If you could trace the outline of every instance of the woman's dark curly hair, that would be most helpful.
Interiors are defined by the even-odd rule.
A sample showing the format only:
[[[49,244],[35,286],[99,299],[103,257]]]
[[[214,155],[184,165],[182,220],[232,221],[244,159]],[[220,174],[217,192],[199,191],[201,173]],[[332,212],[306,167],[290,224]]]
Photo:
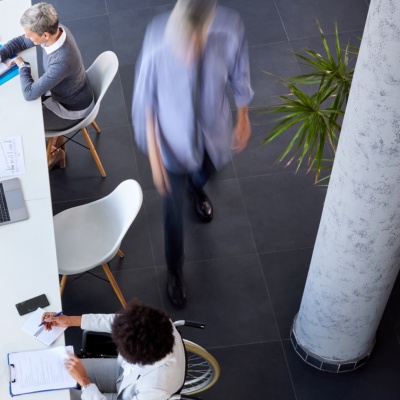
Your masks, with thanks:
[[[112,337],[117,347],[117,349],[124,359],[131,363],[138,363],[144,365],[151,365],[163,358],[172,351],[174,343],[173,329],[172,324],[168,316],[162,311],[140,303],[136,300],[132,300],[120,314],[117,314],[112,325]]]

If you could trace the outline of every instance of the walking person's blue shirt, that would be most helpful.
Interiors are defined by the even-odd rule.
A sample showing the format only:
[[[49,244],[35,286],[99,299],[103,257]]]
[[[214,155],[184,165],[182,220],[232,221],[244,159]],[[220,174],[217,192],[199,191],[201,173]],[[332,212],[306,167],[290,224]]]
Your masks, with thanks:
[[[253,92],[250,83],[248,52],[243,23],[239,15],[234,11],[218,6],[213,20],[209,29],[203,53],[199,126],[202,133],[203,148],[193,147],[194,123],[194,113],[192,95],[196,77],[196,64],[188,62],[179,55],[179,49],[171,34],[170,14],[164,14],[155,18],[147,29],[141,55],[137,64],[132,114],[136,141],[141,150],[147,152],[146,125],[146,110],[151,110],[155,116],[157,140],[159,144],[163,162],[167,170],[174,173],[183,173],[198,170],[202,162],[205,148],[217,170],[230,160],[233,129],[232,115],[228,95],[228,87],[232,92],[237,108],[247,107],[252,100]],[[174,31],[179,36],[179,28]]]

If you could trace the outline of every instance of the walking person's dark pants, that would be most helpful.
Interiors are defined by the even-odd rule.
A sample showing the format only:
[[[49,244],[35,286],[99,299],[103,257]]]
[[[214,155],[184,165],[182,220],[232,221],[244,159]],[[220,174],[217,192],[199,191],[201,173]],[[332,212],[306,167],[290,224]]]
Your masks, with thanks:
[[[185,199],[187,195],[187,189],[191,190],[202,189],[206,182],[215,171],[215,169],[207,153],[205,153],[203,163],[200,170],[189,174],[177,174],[167,171],[171,189],[171,193],[164,197],[164,225],[165,251],[166,261],[169,272],[174,273],[182,270],[184,259],[184,230],[183,211]]]

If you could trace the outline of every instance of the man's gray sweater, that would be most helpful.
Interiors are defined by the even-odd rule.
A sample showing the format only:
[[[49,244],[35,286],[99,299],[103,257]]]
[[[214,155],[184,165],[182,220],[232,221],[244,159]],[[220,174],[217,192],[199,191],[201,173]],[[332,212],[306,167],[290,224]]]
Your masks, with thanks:
[[[81,55],[74,38],[70,31],[65,26],[60,26],[66,33],[66,39],[60,48],[48,55],[43,49],[43,65],[44,73],[38,80],[34,81],[31,74],[31,69],[24,67],[20,69],[20,76],[22,89],[24,98],[29,101],[38,99],[43,95],[50,91],[53,99],[64,106],[67,110],[74,111],[78,111],[86,109],[91,103],[93,98],[93,94],[88,77],[84,68]],[[10,40],[0,50],[0,61],[10,58],[11,56],[36,45],[23,35]]]

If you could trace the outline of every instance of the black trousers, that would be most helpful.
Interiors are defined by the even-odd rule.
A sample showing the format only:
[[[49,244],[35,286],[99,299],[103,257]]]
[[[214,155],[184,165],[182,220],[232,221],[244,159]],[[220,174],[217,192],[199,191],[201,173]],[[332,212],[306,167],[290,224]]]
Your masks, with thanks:
[[[207,153],[205,153],[202,165],[198,171],[192,173],[178,174],[167,171],[172,192],[165,196],[163,204],[164,222],[165,256],[168,270],[172,272],[179,270],[183,267],[184,259],[184,227],[183,214],[184,204],[188,187],[195,190],[203,188],[210,177],[216,171],[214,166]]]

